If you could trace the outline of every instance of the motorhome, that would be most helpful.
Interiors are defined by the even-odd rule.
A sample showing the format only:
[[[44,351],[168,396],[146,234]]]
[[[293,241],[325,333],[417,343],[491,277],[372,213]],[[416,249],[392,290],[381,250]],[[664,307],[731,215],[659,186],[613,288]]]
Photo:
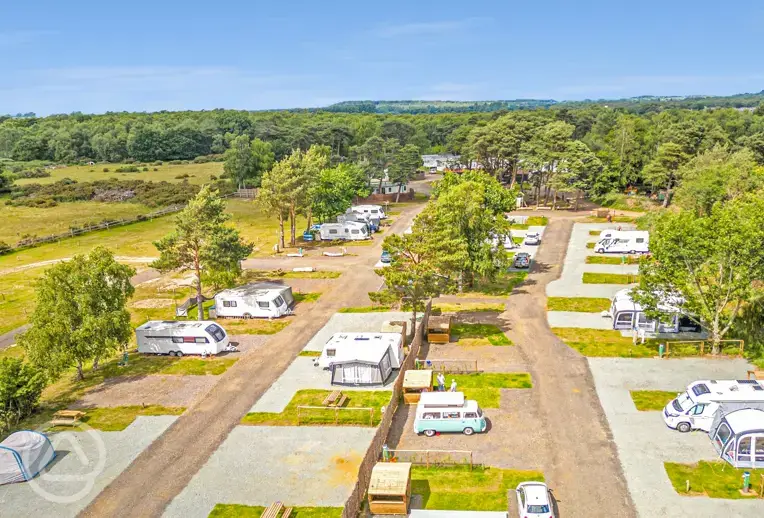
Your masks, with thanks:
[[[419,434],[424,434],[428,437],[432,437],[439,433],[446,433],[457,432],[467,435],[484,432],[487,428],[487,423],[482,411],[475,400],[465,400],[464,392],[423,392],[417,405],[416,416],[414,422],[414,433]]]
[[[682,432],[688,432],[695,429],[710,431],[716,413],[722,405],[736,404],[740,408],[764,406],[764,383],[756,380],[699,380],[690,384],[685,392],[679,394],[663,409],[663,417],[667,426]]]
[[[324,346],[320,356],[315,360],[314,365],[331,371],[331,383],[335,385],[376,385],[383,384],[387,381],[394,370],[400,368],[404,358],[402,333],[381,332],[377,333],[352,333],[345,332],[333,334]]]
[[[325,223],[321,225],[319,233],[321,240],[361,240],[370,239],[371,235],[367,224],[353,221],[347,221],[343,223]]]
[[[377,217],[380,219],[386,219],[387,217],[382,206],[378,205],[358,205],[350,207],[352,211],[370,215],[372,217]]]
[[[369,214],[353,211],[352,209],[348,209],[345,213],[337,217],[337,223],[344,223],[350,221],[362,223],[366,224],[369,228],[370,233],[378,231],[381,223],[378,215],[373,216]]]
[[[214,296],[216,317],[245,318],[278,318],[290,314],[295,302],[291,287],[277,283],[259,282],[221,291]]]
[[[701,326],[689,317],[681,312],[677,306],[683,302],[679,297],[666,297],[663,303],[659,306],[659,310],[665,314],[665,318],[659,320],[651,319],[646,315],[641,305],[632,300],[631,289],[619,290],[613,297],[609,311],[602,315],[612,319],[612,326],[614,330],[624,330],[641,329],[647,332],[669,333],[690,332],[701,332]]]
[[[229,343],[229,337],[221,326],[211,321],[149,321],[135,329],[139,353],[156,354],[165,354],[173,356],[194,355],[215,355],[225,350]]]
[[[640,254],[649,252],[649,232],[645,231],[614,231],[610,237],[601,238],[595,245],[594,250],[597,253],[619,253]]]

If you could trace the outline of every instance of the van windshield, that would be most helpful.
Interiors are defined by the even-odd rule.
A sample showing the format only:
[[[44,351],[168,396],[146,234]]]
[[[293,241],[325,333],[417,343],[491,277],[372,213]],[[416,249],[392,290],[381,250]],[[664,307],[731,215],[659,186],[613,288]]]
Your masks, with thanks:
[[[686,392],[674,399],[673,404],[674,409],[679,412],[684,412],[690,409],[694,404],[690,398],[687,394]]]
[[[275,298],[273,302],[276,307],[280,307],[283,303],[284,305],[284,299],[279,294],[279,296]]]
[[[483,413],[481,408],[479,406],[477,410],[478,417],[482,418],[483,417]]]
[[[609,239],[604,239],[600,241],[599,244],[603,246],[609,246],[611,240]]]

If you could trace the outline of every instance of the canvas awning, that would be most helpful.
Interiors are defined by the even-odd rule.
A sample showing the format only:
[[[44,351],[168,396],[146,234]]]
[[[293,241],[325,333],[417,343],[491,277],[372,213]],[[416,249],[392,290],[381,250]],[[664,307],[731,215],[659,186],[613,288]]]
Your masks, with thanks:
[[[412,463],[401,463],[381,462],[376,464],[372,470],[368,493],[370,495],[376,495],[395,496],[406,495],[410,477]]]

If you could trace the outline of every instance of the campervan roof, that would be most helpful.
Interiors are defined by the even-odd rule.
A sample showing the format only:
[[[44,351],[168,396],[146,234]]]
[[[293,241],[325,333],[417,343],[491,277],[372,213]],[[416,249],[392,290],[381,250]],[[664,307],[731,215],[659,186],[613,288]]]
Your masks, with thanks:
[[[174,330],[183,329],[190,329],[203,328],[215,322],[210,321],[149,321],[138,327],[139,330],[149,330],[156,331],[172,329]]]
[[[423,392],[421,395],[419,405],[426,407],[463,407],[465,402],[465,397],[463,392]]]
[[[764,384],[756,380],[701,380],[693,383],[688,387],[688,391],[694,400],[722,402],[737,401],[764,401]]]
[[[757,409],[747,408],[731,412],[724,417],[734,433],[738,433],[755,430],[757,431],[764,430],[764,411]]]
[[[625,311],[630,311],[639,312],[644,310],[641,305],[633,301],[631,297],[631,289],[624,289],[617,292],[614,297],[613,300],[616,312]],[[682,303],[682,299],[678,297],[666,296],[658,308],[661,311],[667,313],[679,313],[681,312],[677,305]]]

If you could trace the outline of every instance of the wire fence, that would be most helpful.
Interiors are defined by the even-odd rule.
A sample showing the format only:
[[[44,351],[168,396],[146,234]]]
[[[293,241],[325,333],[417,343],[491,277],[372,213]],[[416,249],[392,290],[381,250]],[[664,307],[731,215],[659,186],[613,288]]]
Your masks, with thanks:
[[[706,340],[696,340],[694,341],[666,341],[663,357],[672,357],[701,356],[713,354],[713,342]],[[737,339],[728,339],[719,341],[719,355],[726,356],[742,357],[744,352],[744,341]]]
[[[356,414],[361,413],[368,414],[368,426],[374,426],[374,408],[370,407],[341,407],[337,406],[333,407],[323,406],[299,405],[297,408],[297,424],[300,425],[304,422],[308,423],[319,422],[334,422],[335,426],[341,423],[354,424],[365,424],[367,421],[365,415],[351,415],[354,410]],[[348,417],[340,416],[340,412],[346,412]],[[326,415],[331,412],[334,415]]]
[[[387,451],[388,461],[395,462],[408,462],[418,465],[423,465],[427,467],[436,466],[447,466],[468,465],[472,470],[475,465],[473,459],[473,452],[464,450],[393,450],[391,449]],[[384,453],[382,458],[384,461]]]
[[[416,360],[415,365],[415,369],[427,369],[439,372],[450,373],[473,373],[480,372],[478,366],[478,360],[466,359],[428,359],[424,360]]]

